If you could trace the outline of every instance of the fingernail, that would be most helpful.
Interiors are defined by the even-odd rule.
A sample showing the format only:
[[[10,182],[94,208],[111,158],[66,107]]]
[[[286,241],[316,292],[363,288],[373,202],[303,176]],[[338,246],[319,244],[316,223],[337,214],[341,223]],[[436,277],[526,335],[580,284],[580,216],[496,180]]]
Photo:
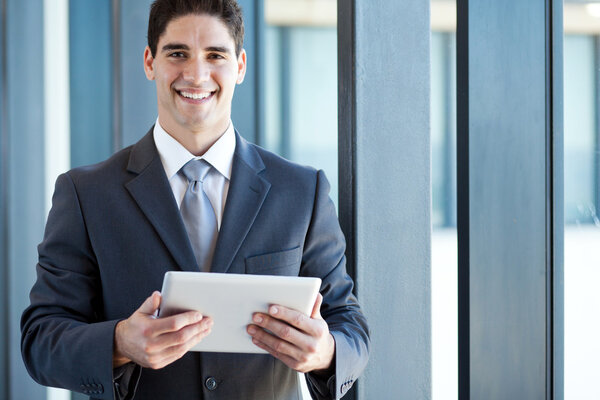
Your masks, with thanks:
[[[195,314],[195,318],[197,321],[201,321],[203,319],[203,315],[202,314],[198,312],[198,313]]]
[[[255,318],[253,318],[256,323],[261,323],[263,322],[263,318],[259,315],[258,314],[253,317]]]
[[[277,314],[278,312],[278,308],[274,306],[271,306],[270,309],[270,313],[273,314]]]
[[[252,326],[249,326],[248,329],[248,333],[252,335],[254,335],[256,333],[256,329]]]

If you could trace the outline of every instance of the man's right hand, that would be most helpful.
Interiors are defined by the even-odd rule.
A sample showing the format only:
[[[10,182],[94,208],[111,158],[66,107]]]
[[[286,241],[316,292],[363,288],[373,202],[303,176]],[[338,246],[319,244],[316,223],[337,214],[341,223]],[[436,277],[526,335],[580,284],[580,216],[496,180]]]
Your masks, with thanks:
[[[161,295],[156,290],[128,319],[121,321],[116,325],[114,342],[113,369],[132,361],[143,367],[157,369],[165,367],[183,356],[187,351],[198,343],[211,332],[213,322],[210,317],[203,317],[199,312],[190,311],[160,319],[155,318],[155,312],[160,307]]]

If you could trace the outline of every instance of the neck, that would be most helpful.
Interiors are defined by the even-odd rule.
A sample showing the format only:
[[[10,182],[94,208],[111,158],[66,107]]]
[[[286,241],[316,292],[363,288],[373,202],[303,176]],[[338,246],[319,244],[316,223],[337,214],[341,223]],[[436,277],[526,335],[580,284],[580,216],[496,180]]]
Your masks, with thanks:
[[[224,126],[214,127],[211,129],[205,129],[191,130],[175,126],[176,127],[167,126],[161,121],[159,116],[159,122],[162,128],[171,136],[175,139],[191,153],[196,156],[201,156],[213,146],[215,142],[221,138],[228,128],[230,123],[228,120]]]

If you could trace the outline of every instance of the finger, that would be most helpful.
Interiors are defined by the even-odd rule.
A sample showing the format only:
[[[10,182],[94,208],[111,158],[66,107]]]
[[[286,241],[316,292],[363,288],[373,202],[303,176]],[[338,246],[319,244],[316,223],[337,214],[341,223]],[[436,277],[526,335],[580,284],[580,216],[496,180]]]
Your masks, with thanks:
[[[301,361],[304,354],[302,350],[294,344],[275,336],[256,326],[250,325],[247,329],[248,333],[253,337],[253,343],[257,342],[263,344],[271,349],[279,355],[284,355],[296,361]]]
[[[196,323],[188,325],[179,330],[171,332],[164,333],[157,337],[154,343],[157,347],[163,349],[175,346],[184,345],[194,339],[198,334],[211,331],[213,323],[211,318],[207,317],[206,318]]]
[[[290,325],[297,328],[302,331],[312,336],[315,336],[321,332],[315,329],[314,322],[311,318],[304,314],[295,310],[289,309],[289,308],[277,305],[273,305],[269,307],[269,315],[276,319],[284,321]]]
[[[149,315],[153,315],[160,305],[161,299],[161,295],[159,291],[154,291],[142,304],[137,311],[141,313]]]
[[[253,316],[253,320],[255,324],[269,331],[274,335],[300,348],[306,349],[308,343],[307,343],[310,338],[306,333],[300,331],[296,328],[287,323],[281,321],[272,317],[258,313]]]
[[[320,313],[320,309],[322,304],[323,298],[323,296],[319,293],[317,293],[317,297],[311,313],[311,318],[319,319],[323,319]]]
[[[276,358],[280,360],[289,367],[300,372],[308,372],[308,369],[301,368],[301,363],[297,360],[285,354],[283,354],[272,348],[266,344],[256,339],[253,339],[253,343],[258,347],[266,351],[270,354]]]
[[[155,334],[158,335],[170,332],[175,332],[189,325],[194,324],[200,322],[203,318],[202,313],[195,311],[188,311],[182,313],[171,316],[165,318],[161,318],[157,319],[154,323],[153,329]]]

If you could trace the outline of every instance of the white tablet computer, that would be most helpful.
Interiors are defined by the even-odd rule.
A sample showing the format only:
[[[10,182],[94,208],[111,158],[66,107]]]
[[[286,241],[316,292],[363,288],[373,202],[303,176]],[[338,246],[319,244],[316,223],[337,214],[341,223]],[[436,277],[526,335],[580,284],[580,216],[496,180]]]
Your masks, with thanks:
[[[159,318],[190,310],[196,310],[207,316],[212,317],[214,321],[212,332],[191,350],[209,352],[267,353],[252,343],[250,335],[246,331],[247,325],[251,323],[254,312],[267,312],[269,305],[277,304],[297,310],[305,314],[310,315],[322,281],[318,278],[280,276],[168,271],[165,275],[162,290],[162,297]]]

